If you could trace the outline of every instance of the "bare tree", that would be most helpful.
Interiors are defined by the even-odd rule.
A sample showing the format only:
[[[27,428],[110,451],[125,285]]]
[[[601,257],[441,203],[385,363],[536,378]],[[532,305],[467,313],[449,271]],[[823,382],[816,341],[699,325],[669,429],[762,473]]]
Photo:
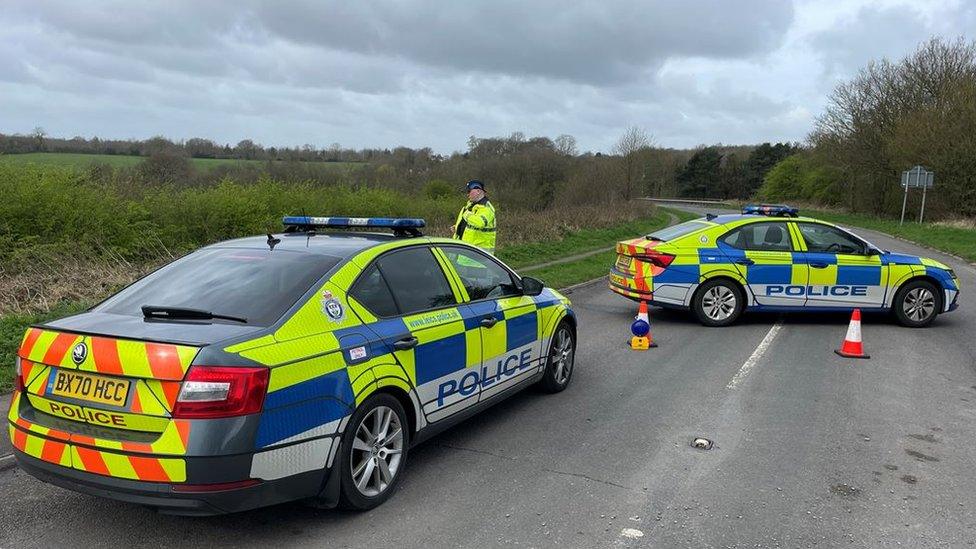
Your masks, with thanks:
[[[557,152],[565,156],[576,156],[578,153],[577,143],[576,138],[571,135],[563,134],[554,139],[554,144]]]
[[[624,185],[624,198],[633,198],[636,183],[643,180],[643,166],[641,160],[641,154],[652,146],[652,139],[643,129],[637,126],[631,126],[624,133],[614,146],[613,152],[622,157],[622,165]]]

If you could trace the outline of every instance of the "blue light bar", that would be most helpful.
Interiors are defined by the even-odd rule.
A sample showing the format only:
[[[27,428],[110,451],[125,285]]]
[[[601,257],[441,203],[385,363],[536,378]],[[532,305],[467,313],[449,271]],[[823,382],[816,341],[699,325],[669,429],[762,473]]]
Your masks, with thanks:
[[[742,209],[742,214],[751,214],[771,216],[792,217],[796,217],[800,214],[798,208],[779,204],[747,204]]]
[[[419,229],[425,227],[425,220],[420,218],[372,218],[350,217],[325,217],[303,216],[284,216],[283,223],[287,228],[296,229],[330,228],[337,229],[361,228],[370,229],[391,229],[396,233],[419,234]]]

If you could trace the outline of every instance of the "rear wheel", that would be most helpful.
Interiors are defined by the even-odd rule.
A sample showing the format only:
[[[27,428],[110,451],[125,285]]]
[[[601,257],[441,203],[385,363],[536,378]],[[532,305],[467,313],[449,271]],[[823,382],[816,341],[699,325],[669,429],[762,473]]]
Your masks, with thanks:
[[[342,437],[341,458],[338,465],[341,485],[340,503],[344,507],[357,510],[366,510],[374,508],[388,499],[398,485],[407,461],[408,439],[408,422],[402,406],[398,400],[389,394],[375,394],[361,404],[353,414]]]
[[[942,292],[931,282],[924,280],[913,280],[903,285],[896,294],[892,307],[898,322],[907,327],[925,327],[932,323],[942,309]]]
[[[701,284],[693,297],[691,305],[696,316],[703,325],[713,327],[727,326],[735,322],[741,314],[745,306],[745,297],[743,291],[735,282],[725,279],[713,279]]]
[[[576,345],[574,333],[569,323],[564,320],[558,325],[551,341],[544,374],[538,385],[544,391],[550,393],[556,393],[565,389],[570,382],[573,373]]]

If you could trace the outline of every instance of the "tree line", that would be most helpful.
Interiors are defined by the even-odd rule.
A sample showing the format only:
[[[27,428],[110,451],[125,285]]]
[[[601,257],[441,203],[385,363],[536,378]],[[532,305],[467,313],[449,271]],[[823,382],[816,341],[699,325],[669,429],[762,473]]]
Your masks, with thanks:
[[[761,197],[779,200],[806,200],[843,207],[852,211],[891,216],[900,214],[903,196],[899,174],[918,164],[935,172],[935,188],[927,194],[926,212],[941,217],[976,217],[976,42],[933,38],[923,43],[912,53],[898,61],[882,60],[871,62],[852,79],[837,86],[830,96],[824,112],[817,118],[805,149],[779,163],[770,171],[760,192]],[[917,211],[921,193],[909,193],[909,207]]]

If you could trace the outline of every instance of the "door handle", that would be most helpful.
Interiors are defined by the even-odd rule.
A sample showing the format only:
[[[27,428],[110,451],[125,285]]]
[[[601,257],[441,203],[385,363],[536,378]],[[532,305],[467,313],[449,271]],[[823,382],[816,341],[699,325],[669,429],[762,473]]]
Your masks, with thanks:
[[[482,327],[489,328],[493,327],[498,321],[496,317],[490,316],[491,317],[486,317],[481,320],[480,323]]]
[[[749,266],[754,264],[755,263],[753,260],[746,258],[741,258],[743,259],[738,259],[733,262],[739,265]]]
[[[813,262],[809,264],[812,268],[823,269],[828,267],[829,266],[827,263],[819,262]]]
[[[419,339],[413,336],[410,336],[396,341],[393,345],[396,350],[401,351],[408,350],[413,348],[418,345]]]

